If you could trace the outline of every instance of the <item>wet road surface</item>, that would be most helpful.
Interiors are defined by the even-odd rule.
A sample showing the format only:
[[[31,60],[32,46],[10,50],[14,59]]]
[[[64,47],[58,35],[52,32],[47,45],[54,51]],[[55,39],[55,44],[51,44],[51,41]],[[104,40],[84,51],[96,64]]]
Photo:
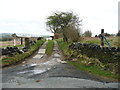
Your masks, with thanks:
[[[89,74],[85,72],[79,70],[63,61],[64,56],[63,55],[61,51],[59,50],[57,42],[55,40],[55,45],[53,54],[49,57],[45,54],[45,49],[47,42],[44,43],[40,48],[36,54],[27,60],[22,63],[22,64],[7,68],[4,68],[2,72],[2,87],[5,88],[118,88],[118,83],[116,82],[111,82],[95,76]]]

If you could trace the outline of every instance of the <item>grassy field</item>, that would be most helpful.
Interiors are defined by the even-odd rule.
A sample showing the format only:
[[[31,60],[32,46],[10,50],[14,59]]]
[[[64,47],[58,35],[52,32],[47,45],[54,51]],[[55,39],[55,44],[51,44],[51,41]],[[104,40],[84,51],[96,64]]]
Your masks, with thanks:
[[[116,76],[116,74],[109,71],[107,71],[99,67],[91,65],[87,66],[82,63],[79,62],[79,60],[72,62],[74,61],[70,61],[73,60],[69,57],[72,55],[70,55],[68,47],[71,43],[62,42],[64,41],[62,39],[58,39],[57,41],[64,54],[67,58],[68,59],[69,58],[68,64],[69,63],[71,65],[73,65],[77,68],[81,70],[85,71],[92,74],[106,78],[108,78],[112,80],[117,80],[119,78],[117,74]],[[87,40],[89,39],[81,41],[83,43],[87,43],[98,44],[99,41],[95,38],[90,38],[92,39]],[[111,39],[113,38],[109,38],[109,40],[113,41]],[[73,53],[75,54],[74,51]],[[114,39],[116,39],[115,37]],[[91,59],[90,57],[89,59]]]
[[[46,46],[46,52],[45,53],[49,56],[52,54],[54,46],[54,41],[53,40],[49,40]]]
[[[100,45],[101,44],[101,40],[97,37],[96,38],[94,37],[85,37],[79,42],[83,43],[87,43]],[[106,37],[110,43],[112,47],[118,47],[120,45],[118,41],[118,37]],[[108,46],[105,40],[104,41],[105,46]]]

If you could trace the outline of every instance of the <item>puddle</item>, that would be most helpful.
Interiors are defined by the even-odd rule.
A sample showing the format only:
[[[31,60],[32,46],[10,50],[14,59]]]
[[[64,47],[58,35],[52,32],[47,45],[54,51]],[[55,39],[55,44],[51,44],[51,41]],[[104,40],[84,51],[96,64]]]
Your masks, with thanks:
[[[51,60],[40,64],[30,64],[22,65],[24,66],[20,68],[23,68],[22,71],[16,73],[19,74],[27,74],[29,76],[33,76],[34,75],[43,73],[50,70],[54,65],[58,63],[56,58],[52,58]],[[23,70],[24,69],[26,70]]]
[[[50,70],[52,68],[47,68],[47,70]]]
[[[44,64],[49,64],[51,62],[49,61],[46,62],[42,64],[46,65]]]
[[[29,66],[37,66],[37,64],[29,64]]]
[[[28,71],[25,71],[21,72],[16,73],[18,74],[23,74],[28,73]]]
[[[37,64],[26,64],[21,66],[16,70],[20,70],[31,69],[39,65]]]
[[[26,64],[21,66],[29,66],[27,67],[37,66],[37,64]]]
[[[40,74],[48,70],[43,69],[45,70],[32,70],[33,74]]]
[[[56,59],[57,58],[55,58],[51,59],[51,60],[44,63],[42,64],[47,65],[53,66],[58,63]]]
[[[47,70],[45,69],[43,70],[31,70],[19,72],[16,74],[25,74],[30,73],[30,75],[40,74],[47,71],[48,69]]]

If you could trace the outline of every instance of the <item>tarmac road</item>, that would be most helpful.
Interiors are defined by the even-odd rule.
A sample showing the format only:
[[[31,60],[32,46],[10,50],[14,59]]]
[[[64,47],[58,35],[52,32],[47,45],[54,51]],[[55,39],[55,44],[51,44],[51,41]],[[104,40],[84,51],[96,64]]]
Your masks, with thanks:
[[[108,80],[103,79],[99,77],[94,76],[87,73],[79,70],[72,66],[68,64],[64,61],[62,61],[64,56],[63,56],[61,51],[59,50],[57,42],[55,40],[55,44],[54,51],[51,57],[47,57],[45,53],[45,49],[47,42],[45,42],[35,55],[30,58],[26,61],[25,60],[22,64],[10,67],[4,68],[2,72],[2,88],[118,88],[118,83],[116,82],[112,82]]]

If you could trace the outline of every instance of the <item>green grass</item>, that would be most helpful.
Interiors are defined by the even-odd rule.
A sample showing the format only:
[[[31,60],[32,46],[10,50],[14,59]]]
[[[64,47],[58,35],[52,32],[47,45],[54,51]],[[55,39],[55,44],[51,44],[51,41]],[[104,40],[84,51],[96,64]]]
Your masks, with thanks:
[[[106,37],[110,43],[112,47],[118,47],[119,46],[118,37]],[[95,39],[91,40],[93,39],[89,40],[82,40],[79,42],[84,43],[95,44],[100,45],[101,44],[101,40],[98,38]],[[104,42],[105,46],[109,46],[108,45],[104,39]]]
[[[118,75],[115,74],[110,72],[111,71],[106,71],[102,69],[99,67],[91,65],[92,66],[86,66],[79,62],[79,60],[75,61],[77,62],[68,61],[69,64],[73,65],[77,68],[81,70],[85,71],[94,75],[97,75],[102,77],[114,79],[118,79]],[[63,40],[62,39],[58,39],[57,41],[65,56],[67,56],[69,58],[70,57],[70,53],[67,52],[69,52],[68,45],[69,47],[70,43],[63,42]],[[98,41],[93,41],[95,42],[91,41],[89,42],[93,43],[95,43],[93,44],[100,42]]]
[[[95,44],[100,44],[102,42],[99,40],[83,40],[79,42],[84,43]],[[105,44],[106,44],[106,43],[105,42]]]
[[[111,44],[111,46],[115,47],[119,47],[120,45],[120,41],[119,43],[120,37],[110,37],[112,38],[108,38],[108,39]]]
[[[118,75],[112,73],[101,69],[97,67],[93,66],[86,66],[80,63],[76,62],[68,61],[68,63],[74,66],[80,70],[86,71],[86,72],[97,75],[103,77],[114,79],[118,79]]]
[[[8,56],[4,58],[2,58],[0,62],[2,63],[2,66],[5,66],[13,64],[19,62],[23,60],[25,60],[25,58],[26,58],[33,54],[45,41],[44,38],[43,40],[39,40],[35,45],[31,46],[31,48],[26,52],[21,54],[17,54],[11,57]]]
[[[68,42],[70,43],[63,42],[63,40],[61,39],[57,39],[57,41],[61,50],[62,50],[65,56],[69,55],[68,54],[67,49],[68,51],[68,46],[72,43]]]
[[[53,40],[49,40],[46,46],[46,52],[45,53],[49,56],[52,54],[54,46],[54,41]]]

